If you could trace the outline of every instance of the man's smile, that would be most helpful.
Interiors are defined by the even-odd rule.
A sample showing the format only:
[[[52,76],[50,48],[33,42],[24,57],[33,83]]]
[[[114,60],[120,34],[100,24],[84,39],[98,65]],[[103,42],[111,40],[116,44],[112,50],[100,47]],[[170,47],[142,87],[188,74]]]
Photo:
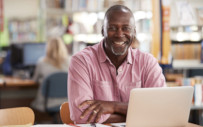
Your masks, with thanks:
[[[113,45],[116,47],[124,47],[126,45],[126,41],[113,41]]]
[[[114,44],[118,45],[122,45],[126,42],[122,41],[124,42],[114,42]]]

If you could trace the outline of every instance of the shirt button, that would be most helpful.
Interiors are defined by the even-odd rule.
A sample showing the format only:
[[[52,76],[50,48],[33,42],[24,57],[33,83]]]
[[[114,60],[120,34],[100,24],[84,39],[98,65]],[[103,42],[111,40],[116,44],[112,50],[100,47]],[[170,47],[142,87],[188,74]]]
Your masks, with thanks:
[[[122,72],[122,68],[121,68],[117,70],[119,71],[117,72]]]

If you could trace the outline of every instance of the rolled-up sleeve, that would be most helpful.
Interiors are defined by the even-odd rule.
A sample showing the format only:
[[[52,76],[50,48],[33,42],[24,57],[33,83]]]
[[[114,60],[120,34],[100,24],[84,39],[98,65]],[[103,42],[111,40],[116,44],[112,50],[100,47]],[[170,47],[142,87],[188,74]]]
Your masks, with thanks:
[[[94,100],[93,90],[92,86],[91,79],[88,69],[87,63],[85,60],[85,58],[78,56],[73,56],[70,63],[68,74],[68,99],[69,103],[70,113],[71,120],[78,124],[85,123],[87,122],[88,116],[84,117],[86,118],[81,119],[80,116],[85,109],[80,109],[79,106],[83,101],[90,100]],[[102,116],[99,122],[100,123],[106,121],[109,117],[111,115],[107,114]]]

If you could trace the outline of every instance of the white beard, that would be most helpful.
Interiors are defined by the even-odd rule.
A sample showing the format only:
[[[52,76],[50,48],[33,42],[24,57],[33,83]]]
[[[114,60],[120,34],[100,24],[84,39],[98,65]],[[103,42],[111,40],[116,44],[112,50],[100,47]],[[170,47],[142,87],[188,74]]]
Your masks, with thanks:
[[[119,56],[120,55],[124,55],[126,52],[128,48],[128,46],[126,46],[123,52],[116,52],[113,47],[112,45],[111,47],[111,51],[112,49],[113,54]]]

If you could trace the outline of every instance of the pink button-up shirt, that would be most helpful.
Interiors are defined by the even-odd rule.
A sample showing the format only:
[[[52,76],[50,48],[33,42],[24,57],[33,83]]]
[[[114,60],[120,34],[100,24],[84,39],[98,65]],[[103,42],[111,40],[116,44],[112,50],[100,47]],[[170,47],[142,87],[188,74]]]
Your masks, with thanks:
[[[86,48],[72,57],[71,62],[69,67],[68,78],[68,98],[70,109],[70,113],[71,119],[77,123],[85,123],[88,117],[81,119],[79,118],[84,109],[78,109],[79,104],[86,100],[102,100],[109,101],[128,102],[129,100],[130,90],[134,88],[157,87],[161,87],[165,86],[165,79],[162,73],[162,69],[160,67],[156,59],[151,55],[147,53],[143,53],[137,49],[128,48],[128,54],[126,59],[120,66],[117,71],[105,53],[103,46],[103,41],[93,46]],[[109,118],[110,114],[102,115],[102,116],[99,122],[101,123]]]

